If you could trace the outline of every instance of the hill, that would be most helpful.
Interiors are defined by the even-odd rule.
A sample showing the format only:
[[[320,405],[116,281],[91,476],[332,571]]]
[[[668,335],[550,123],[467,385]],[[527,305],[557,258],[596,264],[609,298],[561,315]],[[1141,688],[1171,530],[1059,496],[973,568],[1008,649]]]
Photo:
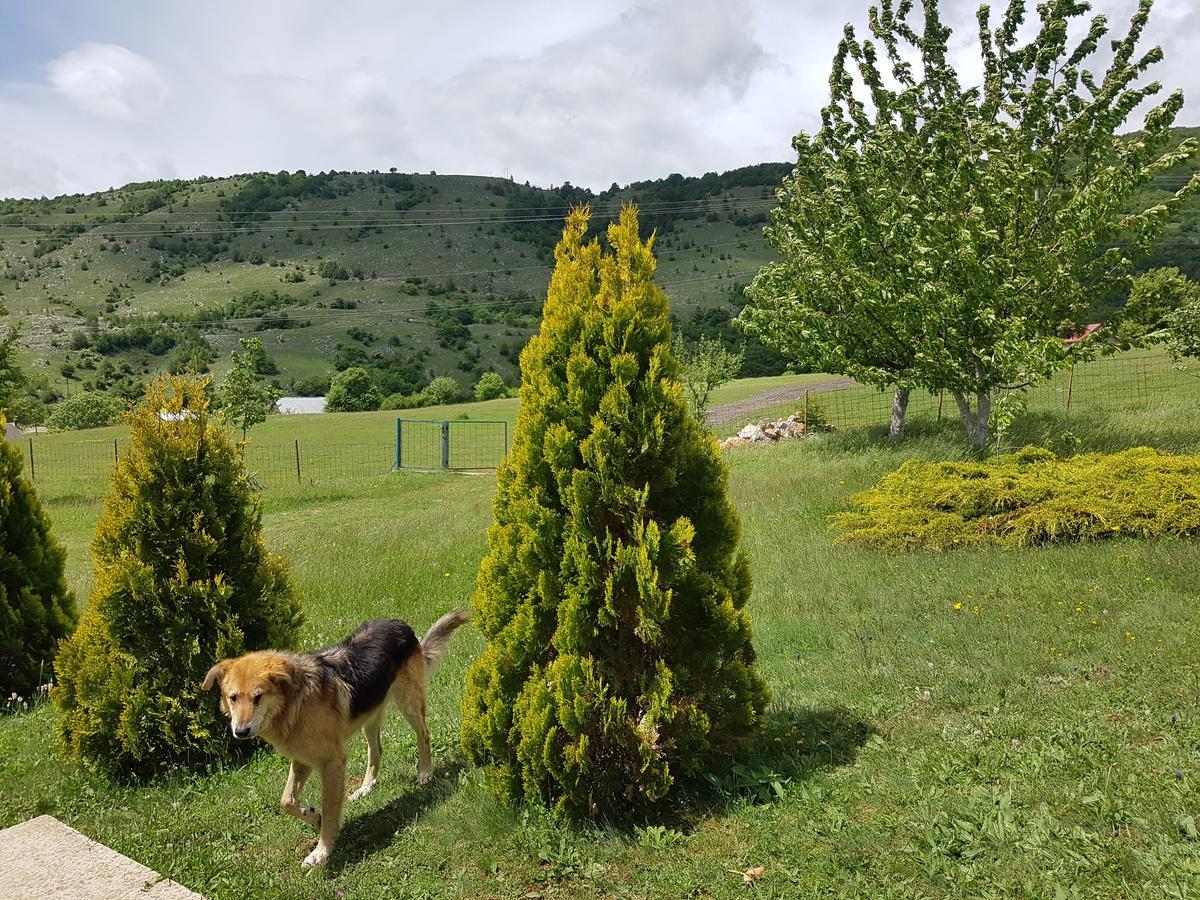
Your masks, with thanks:
[[[658,230],[659,277],[685,330],[720,331],[740,343],[727,324],[742,302],[741,289],[769,254],[760,232],[786,164],[766,164],[698,178],[675,176],[595,193],[568,184],[549,190],[498,178],[389,172],[252,174],[226,178],[138,183],[92,195],[0,202],[0,299],[22,331],[23,361],[43,401],[89,388],[136,396],[144,378],[158,371],[197,364],[221,369],[240,336],[261,336],[276,370],[270,373],[287,393],[323,393],[331,372],[357,364],[371,368],[383,393],[415,390],[436,375],[452,375],[466,387],[490,369],[514,383],[519,352],[536,326],[562,218],[570,204],[592,202],[598,233],[627,200],[642,204],[646,228]],[[782,371],[782,359],[752,346],[746,375]]]
[[[780,373],[786,362],[775,353],[733,331],[729,322],[744,302],[742,289],[771,253],[761,234],[787,163],[767,163],[700,177],[669,176],[595,192],[569,184],[547,189],[493,177],[384,172],[258,173],[221,178],[136,183],[98,193],[45,199],[0,201],[0,300],[22,332],[22,362],[41,403],[88,389],[138,397],[144,380],[158,371],[196,367],[222,372],[240,336],[261,336],[271,359],[269,374],[285,393],[323,394],[331,374],[355,364],[370,368],[382,394],[414,391],[438,375],[450,375],[467,388],[489,369],[515,384],[519,351],[535,329],[563,215],[571,204],[591,202],[598,234],[625,201],[639,202],[644,229],[658,231],[659,281],[668,293],[680,328],[687,335],[712,334],[748,349],[742,377]],[[1200,280],[1200,199],[1194,196],[1142,266],[1174,265]],[[1162,175],[1138,200],[1151,201],[1179,188],[1198,166],[1190,161]],[[1176,129],[1176,138],[1200,137],[1200,128]],[[1112,308],[1100,304],[1093,315],[1102,319]]]

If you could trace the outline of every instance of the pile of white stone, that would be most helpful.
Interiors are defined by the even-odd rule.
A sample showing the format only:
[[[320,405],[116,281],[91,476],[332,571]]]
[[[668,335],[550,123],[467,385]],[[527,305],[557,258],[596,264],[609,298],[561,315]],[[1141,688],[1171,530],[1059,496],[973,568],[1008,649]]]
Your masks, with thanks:
[[[761,444],[771,444],[788,438],[803,438],[812,432],[829,430],[827,426],[815,427],[809,430],[800,414],[793,414],[784,419],[776,421],[764,420],[746,425],[735,435],[719,442],[719,446],[723,449]]]

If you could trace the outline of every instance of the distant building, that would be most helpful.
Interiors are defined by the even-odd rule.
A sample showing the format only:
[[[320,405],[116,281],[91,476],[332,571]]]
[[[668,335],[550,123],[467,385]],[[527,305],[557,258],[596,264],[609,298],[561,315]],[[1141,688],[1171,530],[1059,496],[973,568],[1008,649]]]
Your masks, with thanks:
[[[1090,337],[1102,327],[1100,323],[1091,323],[1086,325],[1083,331],[1067,338],[1063,340],[1064,345],[1071,346],[1078,344]]]
[[[322,397],[280,397],[276,403],[276,411],[281,414],[315,414],[325,412],[326,398]]]

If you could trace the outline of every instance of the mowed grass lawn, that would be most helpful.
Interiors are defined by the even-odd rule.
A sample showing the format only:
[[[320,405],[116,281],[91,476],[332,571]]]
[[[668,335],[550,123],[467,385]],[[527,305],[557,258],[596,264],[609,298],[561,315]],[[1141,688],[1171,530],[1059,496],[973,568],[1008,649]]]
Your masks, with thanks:
[[[907,458],[954,459],[965,453],[954,426],[915,423],[909,440],[888,446],[878,429],[851,430],[781,446],[730,452],[731,485],[756,579],[751,603],[759,661],[774,696],[770,730],[746,773],[732,774],[684,821],[643,829],[555,826],[537,811],[508,808],[493,799],[477,771],[464,767],[458,749],[459,702],[466,668],[483,644],[470,627],[457,637],[432,689],[431,724],[440,777],[429,789],[415,786],[415,741],[399,715],[387,724],[382,780],[370,796],[349,806],[339,847],[325,871],[304,874],[299,866],[316,837],[302,822],[276,812],[287,764],[266,750],[243,767],[140,787],[116,785],[64,760],[55,750],[53,707],[0,717],[0,828],[46,812],[211,898],[555,897],[1058,896],[1099,897],[1190,896],[1200,892],[1200,705],[1198,701],[1200,547],[1195,542],[1127,540],[1038,550],[887,554],[834,543],[827,517]],[[402,616],[422,630],[441,612],[467,602],[485,545],[494,477],[404,473],[268,489],[263,493],[267,541],[287,558],[307,615],[305,646],[335,641],[368,616]],[[1089,450],[1156,442],[1172,450],[1200,451],[1200,407],[1191,401],[1149,411],[1130,408],[1030,420],[1019,440],[1071,429]],[[86,548],[100,507],[81,482],[42,486],[50,514],[70,553],[70,580],[83,593],[89,584]],[[351,774],[361,776],[365,747],[355,739]],[[738,873],[758,865],[764,876],[750,885]]]

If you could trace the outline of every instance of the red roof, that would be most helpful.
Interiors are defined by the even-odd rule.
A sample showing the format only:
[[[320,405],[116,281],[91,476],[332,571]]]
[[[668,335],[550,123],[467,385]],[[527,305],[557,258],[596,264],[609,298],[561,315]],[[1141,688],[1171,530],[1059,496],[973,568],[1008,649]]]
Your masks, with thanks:
[[[1081,342],[1092,335],[1101,328],[1101,323],[1092,323],[1085,326],[1084,330],[1080,333],[1064,339],[1063,344],[1069,346],[1077,344]]]

